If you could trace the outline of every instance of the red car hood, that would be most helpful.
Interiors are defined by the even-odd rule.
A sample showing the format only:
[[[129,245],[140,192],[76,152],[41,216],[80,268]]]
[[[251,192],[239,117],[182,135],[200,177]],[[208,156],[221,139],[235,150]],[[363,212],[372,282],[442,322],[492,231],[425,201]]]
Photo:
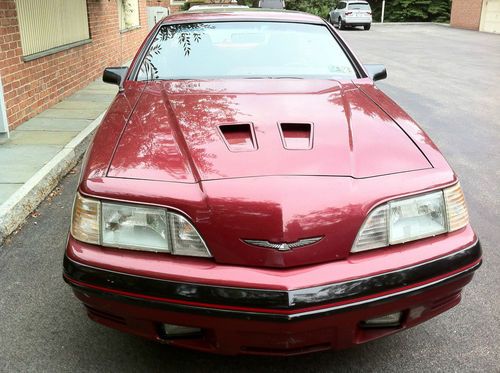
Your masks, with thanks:
[[[164,181],[193,182],[230,178],[279,175],[348,176],[362,178],[429,168],[433,167],[420,150],[402,129],[382,110],[350,81],[342,83],[331,80],[267,79],[247,80],[150,82],[139,100],[121,137],[108,171],[110,177]]]

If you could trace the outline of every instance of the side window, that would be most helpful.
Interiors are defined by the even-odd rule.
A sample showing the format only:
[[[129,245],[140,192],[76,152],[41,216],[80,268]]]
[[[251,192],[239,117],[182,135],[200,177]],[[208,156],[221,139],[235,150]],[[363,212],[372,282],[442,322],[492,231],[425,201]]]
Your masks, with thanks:
[[[346,3],[344,2],[340,2],[338,6],[339,11],[340,9],[344,9],[346,7]]]

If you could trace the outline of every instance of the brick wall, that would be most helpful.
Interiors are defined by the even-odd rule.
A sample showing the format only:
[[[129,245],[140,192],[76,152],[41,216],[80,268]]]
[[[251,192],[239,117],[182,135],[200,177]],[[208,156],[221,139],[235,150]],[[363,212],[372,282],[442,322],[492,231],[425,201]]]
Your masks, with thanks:
[[[475,30],[479,30],[482,6],[483,0],[452,0],[452,7],[451,14],[450,25],[454,27]]]
[[[177,12],[182,11],[182,4],[172,4],[170,0],[147,0],[147,6],[161,6],[163,7],[170,8],[170,11],[172,14]]]
[[[140,0],[141,28],[123,33],[119,32],[119,26],[117,0],[87,0],[90,35],[92,39],[91,43],[63,51],[27,62],[22,61],[22,51],[16,9],[15,0],[0,0],[0,74],[3,84],[9,127],[13,128],[70,95],[101,75],[104,67],[122,64],[132,58],[147,34],[146,0]]]

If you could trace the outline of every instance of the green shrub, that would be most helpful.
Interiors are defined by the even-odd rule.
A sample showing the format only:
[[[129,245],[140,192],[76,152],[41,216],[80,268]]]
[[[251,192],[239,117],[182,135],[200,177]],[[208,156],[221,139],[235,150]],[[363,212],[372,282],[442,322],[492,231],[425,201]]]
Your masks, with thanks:
[[[444,23],[449,22],[451,6],[451,0],[386,0],[384,21],[391,22],[440,22]],[[372,7],[374,20],[380,21],[382,4],[382,0],[368,0]]]
[[[322,0],[285,0],[286,5],[286,9],[301,11],[306,12],[317,15],[321,17],[326,19],[329,13],[332,8],[332,1]]]
[[[451,0],[386,0],[385,15],[384,17],[386,22],[440,22],[444,23],[449,22],[451,5]],[[314,0],[288,0],[286,3],[286,9],[308,12],[319,16],[323,18],[327,18],[330,11],[340,1]],[[373,10],[373,20],[380,21],[381,14],[382,0],[368,0]]]

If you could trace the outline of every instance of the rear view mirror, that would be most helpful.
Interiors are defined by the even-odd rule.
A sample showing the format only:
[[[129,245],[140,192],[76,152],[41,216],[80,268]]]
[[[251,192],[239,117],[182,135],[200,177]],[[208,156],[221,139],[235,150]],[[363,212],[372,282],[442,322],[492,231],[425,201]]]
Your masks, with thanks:
[[[126,76],[128,69],[127,67],[106,67],[103,73],[103,82],[120,86],[121,87],[124,80]]]
[[[385,66],[381,64],[365,64],[364,67],[368,74],[370,78],[374,81],[382,80],[387,78],[387,72]]]

